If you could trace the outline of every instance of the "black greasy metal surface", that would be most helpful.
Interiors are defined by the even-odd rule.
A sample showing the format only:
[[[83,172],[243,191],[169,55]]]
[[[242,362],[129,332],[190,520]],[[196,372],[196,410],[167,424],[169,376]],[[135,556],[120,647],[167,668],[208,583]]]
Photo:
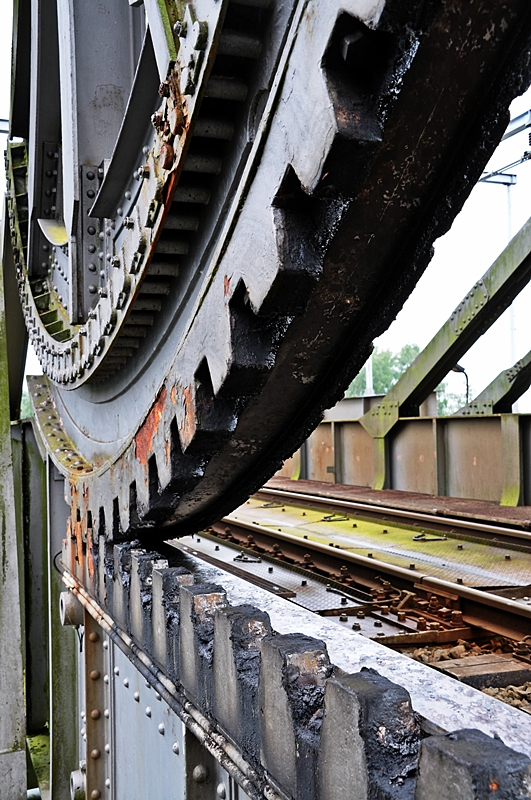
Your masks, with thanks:
[[[221,387],[214,389],[213,373],[222,371],[219,352],[211,356],[203,346],[214,322],[210,316],[195,333],[194,393],[184,421],[195,431],[187,442],[174,419],[167,427],[165,445],[149,446],[135,462],[133,439],[141,420],[150,421],[153,408],[162,415],[170,401],[159,390],[173,356],[163,349],[176,329],[190,322],[170,305],[154,324],[153,330],[120,378],[120,437],[107,442],[112,469],[84,480],[71,506],[83,518],[103,518],[99,533],[117,537],[141,535],[145,541],[193,532],[235,507],[269,478],[315,427],[325,409],[333,405],[369,354],[373,341],[394,319],[431,258],[433,241],[448,230],[507,125],[509,103],[530,81],[531,9],[527,1],[471,0],[462,4],[438,2],[411,3],[389,0],[375,30],[342,13],[328,43],[323,43],[322,67],[337,130],[320,170],[320,181],[310,192],[290,165],[294,156],[278,146],[277,160],[285,176],[274,197],[264,198],[262,223],[275,220],[279,268],[259,309],[255,309],[243,282],[230,295],[230,351],[228,371]],[[85,427],[113,426],[97,402],[85,417],[74,392],[63,392],[64,417],[83,441]],[[248,258],[245,229],[234,228],[243,255]],[[202,255],[213,246],[215,229],[210,219],[211,241],[203,245]],[[78,397],[97,396],[94,386]],[[233,153],[234,170],[242,169],[243,155],[237,164]],[[223,177],[226,189],[237,174]],[[139,498],[144,485],[149,489],[147,500]],[[165,458],[170,477],[159,467]],[[143,377],[153,363],[150,382]],[[113,385],[103,380],[101,393]],[[91,506],[93,496],[98,496],[98,508]]]

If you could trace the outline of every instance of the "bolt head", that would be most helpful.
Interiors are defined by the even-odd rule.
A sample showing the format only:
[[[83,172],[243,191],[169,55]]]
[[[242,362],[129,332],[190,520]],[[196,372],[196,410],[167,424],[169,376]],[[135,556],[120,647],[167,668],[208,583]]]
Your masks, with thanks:
[[[206,766],[202,764],[198,764],[193,770],[192,775],[193,780],[197,783],[204,783],[208,778],[208,770]]]

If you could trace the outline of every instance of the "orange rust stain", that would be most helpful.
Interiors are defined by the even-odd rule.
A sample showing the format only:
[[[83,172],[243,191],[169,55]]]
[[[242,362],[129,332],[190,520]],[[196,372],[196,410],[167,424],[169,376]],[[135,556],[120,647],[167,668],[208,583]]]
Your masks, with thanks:
[[[176,388],[174,385],[171,390],[170,396],[171,398],[171,402],[174,403],[176,402]]]
[[[171,449],[171,444],[169,440],[166,442],[165,449],[166,456],[166,460],[168,463],[170,459]]]
[[[182,445],[186,448],[190,443],[195,435],[196,425],[194,410],[194,404],[193,389],[191,385],[183,389],[183,396],[185,415],[180,429]]]
[[[164,386],[144,422],[135,437],[135,454],[140,463],[147,467],[147,461],[152,449],[153,439],[157,431],[162,418],[167,394],[166,387]]]
[[[90,578],[93,579],[94,575],[94,569],[93,546],[93,542],[92,533],[88,531],[87,536],[87,564]]]
[[[228,295],[230,290],[231,278],[227,276],[224,276],[224,295],[226,296]]]

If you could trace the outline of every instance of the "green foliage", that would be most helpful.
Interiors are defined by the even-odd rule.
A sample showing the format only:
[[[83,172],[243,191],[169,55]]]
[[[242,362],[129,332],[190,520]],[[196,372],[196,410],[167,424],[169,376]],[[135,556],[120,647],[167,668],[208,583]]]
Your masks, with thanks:
[[[376,394],[386,394],[415,359],[421,350],[417,344],[405,344],[397,354],[389,350],[380,350],[376,348],[373,354],[373,385]],[[350,385],[344,397],[352,397],[361,396],[365,393],[366,381],[365,367],[363,368]]]
[[[419,346],[415,344],[405,344],[397,354],[389,350],[380,350],[376,348],[373,354],[373,385],[376,394],[386,394],[411,364],[419,354],[420,350]],[[448,416],[454,413],[466,403],[465,391],[461,393],[449,393],[446,385],[443,381],[436,389],[437,397],[437,412],[439,416]],[[366,372],[364,366],[351,383],[345,394],[346,398],[363,396],[366,388]]]
[[[455,413],[466,404],[466,392],[456,393],[448,392],[446,385],[443,381],[436,389],[437,397],[437,412],[439,416],[449,416]]]
[[[22,419],[33,417],[33,411],[30,400],[27,390],[24,390],[22,396],[21,402],[20,417]]]

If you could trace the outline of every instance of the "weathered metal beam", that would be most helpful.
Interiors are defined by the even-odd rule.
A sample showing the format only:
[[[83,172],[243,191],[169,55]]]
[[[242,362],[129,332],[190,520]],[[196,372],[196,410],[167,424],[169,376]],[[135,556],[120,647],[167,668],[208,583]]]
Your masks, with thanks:
[[[70,773],[76,770],[79,764],[78,735],[81,721],[78,716],[78,675],[75,666],[78,660],[77,652],[79,647],[75,631],[72,627],[63,627],[59,617],[59,598],[63,587],[56,559],[59,555],[66,530],[68,511],[64,496],[64,478],[48,458],[47,464],[48,520],[48,603],[50,694],[50,787],[52,800],[70,800]]]
[[[2,312],[5,316],[5,326],[2,331],[6,353],[5,373],[7,390],[9,395],[9,411],[11,421],[19,418],[28,336],[19,300],[11,240],[6,234],[3,238],[2,266],[0,279],[3,283],[3,292],[5,299]],[[4,201],[4,219],[7,219],[7,206]]]
[[[25,588],[25,612],[26,656],[25,660],[26,680],[26,715],[28,732],[42,731],[49,721],[49,708],[48,607],[49,603],[48,590],[47,502],[45,462],[39,450],[30,420],[20,424],[22,452],[22,486]]]
[[[503,371],[476,397],[457,411],[455,416],[482,415],[496,413],[511,413],[512,406],[531,385],[531,350],[524,357],[515,363],[513,367]]]
[[[21,568],[21,543],[18,535],[10,422],[9,385],[4,284],[0,269],[0,786],[3,800],[19,800],[26,792],[25,715],[24,692],[22,618],[23,578]]]
[[[360,420],[364,428],[375,438],[383,438],[402,416],[418,416],[420,405],[460,359],[505,310],[531,279],[531,220],[528,220],[484,275],[474,284],[442,327],[427,346],[391,389],[380,404],[366,413]]]

